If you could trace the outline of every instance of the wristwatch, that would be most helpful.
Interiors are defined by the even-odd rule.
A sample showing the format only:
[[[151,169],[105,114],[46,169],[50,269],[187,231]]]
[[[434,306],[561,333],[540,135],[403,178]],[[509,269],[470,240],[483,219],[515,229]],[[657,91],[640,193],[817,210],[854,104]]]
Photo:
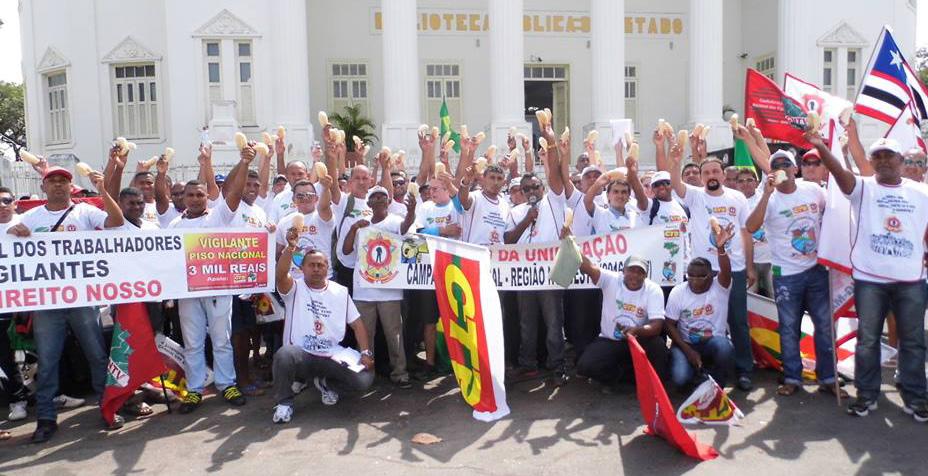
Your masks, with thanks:
[[[372,352],[368,349],[364,350],[363,350],[359,353],[363,356],[367,356],[371,358],[373,358],[373,356]]]

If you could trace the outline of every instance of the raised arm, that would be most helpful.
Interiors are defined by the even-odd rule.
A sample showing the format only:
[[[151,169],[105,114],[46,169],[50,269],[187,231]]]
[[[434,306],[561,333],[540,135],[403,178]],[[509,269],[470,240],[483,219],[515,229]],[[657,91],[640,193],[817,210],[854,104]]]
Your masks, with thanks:
[[[807,141],[814,146],[819,153],[823,163],[835,179],[843,194],[848,195],[852,193],[856,185],[856,179],[852,171],[846,169],[831,152],[822,140],[819,134],[814,132],[808,132],[803,136]]]
[[[322,185],[322,193],[319,199],[317,207],[318,215],[323,221],[327,221],[331,220],[333,216],[332,203],[333,189],[338,189],[337,183],[332,176],[328,174],[319,178],[319,181]]]
[[[94,170],[89,177],[89,178],[99,193],[102,199],[107,217],[104,222],[104,228],[109,229],[122,227],[125,221],[123,214],[118,204],[108,192],[106,189],[104,175]]]
[[[430,133],[428,134],[419,134],[418,139],[421,155],[420,165],[414,182],[419,186],[427,184],[429,179],[433,174],[435,163],[435,150],[436,142]]]
[[[856,122],[853,118],[850,118],[846,128],[848,140],[848,150],[856,165],[861,176],[871,176],[875,173],[867,157],[867,155],[863,146],[861,143]]]
[[[286,168],[286,163],[285,156],[286,148],[285,139],[275,135],[274,151],[276,156],[276,169],[278,174],[283,173]]]
[[[171,203],[170,198],[170,190],[168,186],[167,175],[169,167],[169,162],[162,155],[156,163],[156,168],[157,172],[155,177],[154,190],[154,195],[157,211],[160,215],[166,213]]]
[[[775,189],[774,184],[775,178],[775,174],[768,174],[764,185],[764,189],[760,199],[758,202],[756,207],[751,212],[746,222],[746,228],[748,232],[753,233],[757,231],[763,224],[765,217],[769,199]]]
[[[579,270],[582,273],[590,277],[594,284],[598,284],[599,280],[601,276],[601,270],[598,265],[594,264],[587,256],[583,255],[581,264]]]
[[[299,233],[296,229],[291,227],[286,233],[287,245],[281,252],[276,264],[275,274],[277,291],[281,294],[288,294],[294,285],[294,281],[289,272],[291,266],[293,255],[297,248],[297,241]]]
[[[241,201],[247,179],[248,168],[251,162],[255,157],[256,153],[252,143],[250,143],[240,151],[240,162],[232,169],[226,182],[225,193],[224,199],[230,210],[236,211]]]
[[[647,211],[649,199],[644,188],[640,181],[638,174],[638,161],[634,158],[630,157],[626,159],[627,175],[627,180],[635,196],[637,206],[640,211]]]
[[[212,144],[200,144],[198,160],[200,165],[198,179],[207,185],[207,195],[210,200],[214,200],[218,199],[220,195],[220,191],[215,179],[215,174],[211,160],[212,152]]]
[[[532,173],[534,170],[534,150],[531,144],[531,138],[522,135],[522,143],[524,154],[524,169],[525,173]],[[518,176],[518,172],[516,175]]]
[[[608,174],[604,173],[598,177],[596,181],[591,185],[584,196],[584,205],[587,212],[592,217],[596,206],[594,201],[596,197],[600,195],[610,181]]]
[[[680,198],[684,198],[686,193],[686,186],[682,179],[682,168],[681,170],[683,149],[680,144],[674,143],[670,149],[668,164],[671,178],[671,184],[674,191]]]
[[[750,140],[745,140],[755,165],[762,170],[764,174],[770,174],[770,159],[771,153],[768,145],[760,130],[755,127],[749,129],[745,128],[748,133]]]
[[[658,129],[655,129],[652,133],[652,141],[655,146],[655,162],[658,171],[669,171],[670,165],[667,157],[666,144],[664,137]]]
[[[104,174],[105,186],[109,194],[114,197],[118,196],[121,186],[121,180],[127,157],[118,155],[120,148],[114,145],[110,148],[108,160],[103,173]]]
[[[346,234],[342,249],[342,254],[349,255],[354,252],[355,246],[356,236],[359,230],[370,225],[368,220],[361,219],[352,224]]]
[[[731,268],[730,259],[725,250],[725,244],[732,239],[735,233],[735,224],[731,223],[725,228],[720,228],[719,233],[715,234],[719,268],[719,272],[717,278],[720,285],[725,288],[729,287],[731,283]]]
[[[267,198],[270,187],[270,166],[272,151],[270,151],[268,155],[261,155],[258,170],[259,190],[258,194],[262,199]]]
[[[548,167],[550,173],[548,173],[548,184],[551,192],[557,195],[564,193],[564,186],[562,176],[559,172],[561,165],[561,160],[569,160],[569,157],[566,158],[562,156],[562,147],[564,146],[555,134],[553,128],[552,123],[547,123],[542,132],[551,147],[547,150]],[[566,145],[567,152],[569,150],[569,141]]]

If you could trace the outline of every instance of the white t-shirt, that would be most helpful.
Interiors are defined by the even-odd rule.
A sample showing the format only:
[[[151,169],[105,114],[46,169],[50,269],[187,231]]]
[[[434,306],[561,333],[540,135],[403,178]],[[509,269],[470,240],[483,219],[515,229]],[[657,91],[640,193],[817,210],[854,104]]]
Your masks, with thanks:
[[[574,191],[567,200],[567,206],[574,211],[574,220],[571,228],[574,236],[580,237],[592,235],[593,218],[586,210],[584,201],[585,193],[575,188]],[[599,207],[606,207],[608,204],[604,193],[594,197],[594,204]]]
[[[591,217],[591,229],[593,235],[605,234],[632,228],[639,226],[638,215],[634,209],[626,206],[623,214],[611,207],[604,208],[594,204],[594,211]],[[589,217],[590,216],[584,206],[583,212]]]
[[[132,231],[143,230],[157,230],[161,228],[158,224],[151,223],[144,220],[140,220],[140,225],[142,226],[137,226],[128,220],[125,220],[123,226],[118,228],[120,230]]]
[[[158,223],[161,228],[168,228],[171,222],[176,218],[182,214],[182,212],[176,209],[175,205],[171,202],[164,214],[158,214]]]
[[[171,222],[168,228],[184,229],[201,228],[217,228],[228,227],[235,217],[235,213],[229,209],[228,205],[225,200],[217,200],[213,208],[209,208],[205,214],[193,219],[188,218],[183,214]]]
[[[858,177],[853,190],[848,196],[851,203],[851,213],[857,224],[857,229],[851,231],[852,250],[850,255],[854,278],[874,282],[912,282],[926,279],[923,261],[925,250],[925,233],[928,226],[928,189],[919,183],[904,178],[899,186],[888,186],[879,184],[874,177]]]
[[[664,305],[663,294],[659,285],[646,278],[641,288],[636,291],[629,290],[624,284],[623,274],[610,271],[603,269],[597,285],[602,290],[603,298],[601,317],[601,336],[613,340],[619,340],[624,339],[623,330],[631,327],[642,326],[650,320],[664,319]]]
[[[731,283],[728,288],[720,286],[717,278],[713,278],[712,284],[708,290],[700,294],[694,293],[686,282],[676,285],[670,292],[666,307],[666,317],[677,322],[678,328],[684,339],[691,343],[698,343],[714,336],[725,336],[727,332],[728,301],[731,288]]]
[[[338,260],[345,266],[353,269],[356,263],[357,255],[354,249],[350,255],[343,254],[343,245],[346,235],[354,223],[361,219],[370,220],[372,216],[372,210],[368,207],[366,198],[354,198],[354,204],[353,209],[348,211],[346,216],[346,210],[349,200],[349,194],[342,193],[340,196],[341,202],[334,203],[333,212],[333,223],[338,235],[336,250]]]
[[[470,194],[473,201],[470,209],[464,212],[463,223],[463,241],[484,246],[500,245],[504,243],[504,234],[511,207],[507,201],[502,199],[502,195],[498,195],[496,200],[491,200],[481,190]]]
[[[327,281],[325,289],[315,290],[308,287],[303,279],[294,279],[294,283],[288,294],[281,293],[286,309],[283,339],[284,345],[296,345],[306,352],[316,356],[329,357],[338,349],[338,345],[344,338],[347,325],[353,323],[360,315],[354,303],[349,296],[347,288],[332,281]]]
[[[273,223],[279,223],[281,219],[290,214],[295,213],[297,209],[293,201],[293,192],[289,184],[285,190],[271,198],[263,199],[269,202],[262,205],[266,210],[268,220]],[[317,197],[321,198],[323,187],[319,181],[313,184]]]
[[[229,225],[231,227],[264,228],[268,222],[267,216],[262,208],[256,204],[249,205],[242,200],[234,214],[234,218]]]
[[[353,297],[355,301],[366,302],[398,301],[403,299],[403,289],[364,288],[360,283],[362,279],[361,274],[362,270],[356,267],[354,271],[353,280]],[[404,218],[394,215],[388,215],[383,220],[377,223],[372,223],[368,228],[385,232],[397,234],[401,234],[401,228]],[[368,253],[369,250],[362,249],[363,245],[356,237],[355,246],[355,252]],[[394,250],[398,254],[401,250]],[[358,230],[359,235],[362,230]],[[376,250],[370,250],[372,253]]]
[[[542,199],[537,203],[538,215],[534,223],[527,227],[517,241],[518,244],[554,242],[559,240],[560,230],[564,223],[566,202],[563,195],[558,195],[551,193],[546,193]],[[514,229],[524,219],[531,208],[529,204],[525,203],[512,208],[506,228],[507,232]]]
[[[396,201],[391,199],[390,204],[388,207],[388,213],[391,214],[403,217],[404,219],[406,216],[408,211],[405,203]]]
[[[157,208],[156,202],[145,202],[144,209],[141,218],[142,221],[154,224],[157,226],[160,226],[160,218],[158,213]]]
[[[14,213],[12,216],[10,221],[6,223],[0,223],[0,233],[6,234],[10,227],[20,223],[20,215]]]
[[[20,221],[33,233],[57,231],[76,231],[99,230],[103,229],[107,213],[91,205],[84,203],[75,203],[71,211],[55,231],[51,229],[61,218],[67,209],[51,212],[44,206],[35,207],[29,210],[21,216]]]
[[[746,269],[744,246],[740,233],[745,226],[748,214],[748,202],[742,193],[726,187],[722,187],[723,194],[716,196],[709,195],[704,189],[686,185],[686,194],[683,198],[691,213],[690,228],[693,257],[702,257],[708,259],[712,264],[714,269],[718,269],[718,263],[715,241],[709,221],[709,216],[715,216],[721,227],[725,227],[732,223],[736,224],[734,230],[735,236],[729,240],[725,247],[728,254],[733,272],[742,271]]]
[[[658,209],[652,223],[650,219],[650,212],[654,199],[646,199],[644,212],[638,208],[640,226],[648,226],[662,224],[684,224],[689,221],[684,208],[675,198],[667,202],[658,200]]]
[[[770,247],[768,241],[768,237],[766,233],[765,226],[762,226],[752,234],[753,252],[753,257],[754,263],[761,263],[759,264],[771,263],[772,259]],[[746,198],[748,202],[748,217],[756,207],[762,197],[762,193],[755,193],[752,197]]]
[[[785,276],[797,274],[815,266],[817,262],[817,251],[826,197],[825,190],[813,183],[796,181],[797,190],[788,194],[776,190],[769,199],[764,221],[770,248],[774,276]]]
[[[460,225],[461,221],[461,214],[452,200],[443,205],[439,205],[430,200],[423,203],[417,207],[414,227],[416,230],[425,229],[440,228],[454,223]]]
[[[317,210],[309,214],[305,214],[303,228],[297,239],[297,249],[294,253],[290,273],[295,279],[303,276],[300,268],[304,256],[307,251],[314,249],[321,250],[327,257],[329,261],[329,275],[333,276],[334,270],[332,265],[331,248],[332,231],[334,226],[334,219],[324,221],[319,215]],[[297,214],[290,214],[282,219],[277,225],[276,234],[276,243],[283,246],[287,246],[286,235],[288,231],[293,225],[293,221]]]

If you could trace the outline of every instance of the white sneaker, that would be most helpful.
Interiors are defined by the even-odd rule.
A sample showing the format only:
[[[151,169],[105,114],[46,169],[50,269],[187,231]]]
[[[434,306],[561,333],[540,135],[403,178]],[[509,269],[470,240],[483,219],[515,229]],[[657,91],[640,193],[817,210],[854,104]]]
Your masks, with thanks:
[[[334,405],[338,402],[339,396],[337,392],[328,388],[325,381],[325,378],[314,377],[314,384],[316,388],[320,391],[321,395],[322,403],[329,406]]]
[[[85,399],[72,397],[68,396],[64,394],[62,394],[52,399],[58,408],[63,408],[67,409],[76,408],[85,405]]]
[[[301,393],[304,389],[308,387],[308,384],[304,382],[298,381],[294,381],[291,386],[292,393],[295,395]]]
[[[20,402],[16,402],[9,405],[10,410],[8,416],[8,421],[16,421],[25,419],[27,416],[27,401],[22,401]]]
[[[275,408],[274,414],[272,419],[273,423],[289,423],[291,420],[293,414],[293,410],[292,406],[280,404],[277,404]]]

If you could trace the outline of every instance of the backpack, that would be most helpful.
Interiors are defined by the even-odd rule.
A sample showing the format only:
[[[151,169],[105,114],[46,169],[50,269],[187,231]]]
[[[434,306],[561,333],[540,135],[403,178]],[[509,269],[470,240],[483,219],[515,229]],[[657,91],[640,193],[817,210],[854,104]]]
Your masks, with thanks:
[[[649,225],[653,225],[653,220],[657,215],[659,211],[661,201],[655,198],[651,200],[652,202],[649,212]],[[688,207],[684,204],[680,203],[684,210],[687,218],[690,218],[690,211]]]

